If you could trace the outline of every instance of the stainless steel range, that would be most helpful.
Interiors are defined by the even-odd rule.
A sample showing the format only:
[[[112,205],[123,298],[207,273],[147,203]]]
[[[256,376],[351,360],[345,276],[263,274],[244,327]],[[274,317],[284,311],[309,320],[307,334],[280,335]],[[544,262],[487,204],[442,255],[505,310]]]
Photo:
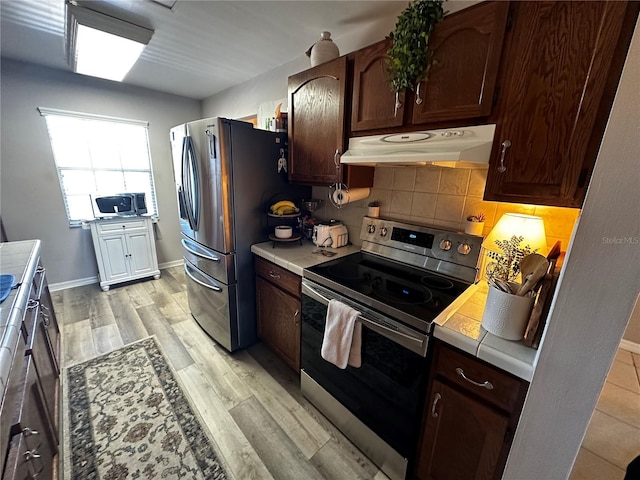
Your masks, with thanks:
[[[361,233],[362,245],[360,252],[303,270],[302,307],[301,386],[304,395],[377,465],[392,479],[405,479],[407,466],[415,453],[429,368],[429,339],[436,323],[446,320],[474,291],[482,238],[432,227],[414,225],[388,219],[364,217]],[[358,368],[348,366],[344,371],[320,357],[328,305],[331,299],[338,300],[359,311],[358,321],[362,323],[362,365]]]

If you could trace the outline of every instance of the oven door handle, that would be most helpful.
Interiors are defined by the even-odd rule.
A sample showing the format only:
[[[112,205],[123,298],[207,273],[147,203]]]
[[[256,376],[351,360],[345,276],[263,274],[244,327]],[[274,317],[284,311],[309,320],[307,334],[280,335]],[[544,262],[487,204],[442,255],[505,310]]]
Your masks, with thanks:
[[[427,345],[428,341],[427,337],[418,337],[403,333],[375,322],[359,314],[357,320],[370,329],[384,336],[390,340],[411,350],[423,356],[426,356]],[[302,293],[323,304],[328,306],[330,300],[304,282],[302,284]]]

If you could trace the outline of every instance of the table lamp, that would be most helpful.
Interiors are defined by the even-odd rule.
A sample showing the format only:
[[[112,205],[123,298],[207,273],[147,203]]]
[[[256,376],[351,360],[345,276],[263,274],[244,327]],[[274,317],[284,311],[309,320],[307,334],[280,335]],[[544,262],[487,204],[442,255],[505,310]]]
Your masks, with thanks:
[[[524,240],[520,243],[522,247],[529,245],[533,251],[542,255],[546,256],[548,252],[547,249],[546,237],[543,219],[541,217],[522,214],[510,213],[506,213],[500,219],[493,228],[483,242],[482,246],[486,249],[495,252],[501,251],[494,241],[498,240],[502,241],[511,239],[512,236],[522,236]]]

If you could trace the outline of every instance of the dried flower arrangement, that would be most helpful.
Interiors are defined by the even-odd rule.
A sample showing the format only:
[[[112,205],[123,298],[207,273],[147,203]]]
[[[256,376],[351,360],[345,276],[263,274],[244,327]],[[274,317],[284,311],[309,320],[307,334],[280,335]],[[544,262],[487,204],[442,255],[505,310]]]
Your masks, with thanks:
[[[523,236],[517,236],[513,235],[510,240],[496,240],[496,245],[501,249],[503,253],[488,251],[487,255],[493,261],[487,265],[486,271],[486,275],[489,280],[498,279],[508,282],[515,280],[520,272],[519,264],[523,257],[537,251],[531,249],[530,244],[521,248],[520,245],[524,238]]]

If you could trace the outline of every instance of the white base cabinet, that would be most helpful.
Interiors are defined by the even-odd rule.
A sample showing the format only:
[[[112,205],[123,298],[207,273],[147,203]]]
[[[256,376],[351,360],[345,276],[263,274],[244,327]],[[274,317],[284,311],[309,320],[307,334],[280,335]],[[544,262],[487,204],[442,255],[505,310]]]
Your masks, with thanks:
[[[156,280],[161,276],[158,267],[153,228],[152,219],[148,217],[137,217],[133,218],[121,218],[93,221],[90,225],[100,279],[100,285],[103,291],[108,291],[112,284],[153,276]]]

